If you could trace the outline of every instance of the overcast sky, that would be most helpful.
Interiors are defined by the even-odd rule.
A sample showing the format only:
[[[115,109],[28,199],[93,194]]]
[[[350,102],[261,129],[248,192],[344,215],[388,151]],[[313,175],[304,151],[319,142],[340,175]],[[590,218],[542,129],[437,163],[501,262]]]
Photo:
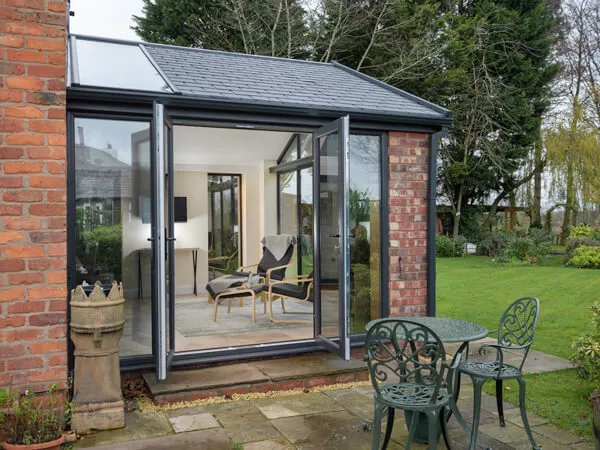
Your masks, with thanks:
[[[141,40],[130,27],[133,23],[132,18],[133,15],[140,15],[143,4],[142,0],[71,0],[71,11],[75,11],[75,16],[70,18],[70,32],[76,34],[80,34],[138,41]]]

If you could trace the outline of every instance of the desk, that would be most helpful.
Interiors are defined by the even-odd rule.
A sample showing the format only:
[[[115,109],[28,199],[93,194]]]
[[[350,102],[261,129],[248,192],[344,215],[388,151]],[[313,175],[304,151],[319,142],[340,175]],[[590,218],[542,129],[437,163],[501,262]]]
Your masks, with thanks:
[[[453,365],[458,355],[464,353],[468,355],[469,343],[487,337],[489,331],[484,327],[478,324],[457,319],[430,317],[402,317],[402,319],[409,320],[427,327],[431,329],[440,339],[444,343],[461,343],[454,355],[452,361]],[[469,434],[470,431],[466,425],[456,405],[460,390],[460,371],[457,371],[453,389],[453,401],[450,402],[450,410],[448,420],[453,412],[457,417],[459,423]],[[421,443],[427,443],[427,426],[420,423],[414,438],[415,441]],[[377,323],[387,319],[377,319],[367,323],[366,328],[367,331]],[[420,422],[428,420],[421,415]]]
[[[193,294],[197,297],[197,268],[198,254],[199,248],[187,248],[175,247],[175,253],[180,252],[191,252],[192,260],[192,265],[194,281],[193,286]],[[137,249],[138,275],[137,298],[143,298],[142,265],[142,253],[151,253],[152,249],[150,248],[145,248],[143,249]]]

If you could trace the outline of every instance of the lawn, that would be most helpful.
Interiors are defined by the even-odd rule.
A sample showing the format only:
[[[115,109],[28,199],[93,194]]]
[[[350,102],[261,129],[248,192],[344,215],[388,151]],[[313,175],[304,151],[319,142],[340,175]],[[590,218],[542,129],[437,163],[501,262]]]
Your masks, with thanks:
[[[561,256],[555,257],[538,267],[529,266],[503,267],[492,264],[490,258],[471,256],[464,258],[437,258],[437,315],[441,317],[450,317],[479,322],[491,330],[497,328],[502,312],[512,301],[524,296],[538,297],[541,304],[540,316],[533,346],[534,349],[566,358],[572,354],[571,344],[573,339],[581,334],[592,330],[591,316],[587,309],[595,300],[600,299],[600,271],[566,268],[559,265]]]
[[[596,300],[600,298],[600,272],[595,270],[584,270],[562,267],[560,256],[549,257],[539,266],[501,267],[493,264],[489,258],[471,256],[464,258],[437,258],[437,315],[441,317],[451,317],[474,321],[482,324],[491,330],[497,328],[499,319],[503,311],[510,302],[522,296],[534,296],[540,300],[541,310],[533,348],[538,350],[568,359],[572,352],[571,343],[575,337],[592,330],[591,315],[586,309]],[[578,379],[572,369],[553,373],[525,376],[528,384],[527,405],[529,411],[547,418],[554,424],[591,437],[590,407],[587,399],[594,386]],[[512,389],[505,391],[505,400],[517,404],[517,386],[508,384]],[[491,394],[495,391],[492,383],[486,383],[484,390]]]

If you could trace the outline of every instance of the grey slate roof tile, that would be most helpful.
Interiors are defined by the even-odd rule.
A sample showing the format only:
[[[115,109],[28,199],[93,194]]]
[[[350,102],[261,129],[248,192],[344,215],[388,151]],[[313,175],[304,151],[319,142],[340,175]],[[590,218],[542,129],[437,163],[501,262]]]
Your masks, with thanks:
[[[274,103],[296,107],[330,109],[403,116],[442,118],[447,115],[445,110],[422,101],[400,91],[386,88],[377,82],[365,78],[336,64],[284,59],[152,44],[143,44],[148,52],[169,79],[182,94],[220,100],[245,101],[268,104]]]

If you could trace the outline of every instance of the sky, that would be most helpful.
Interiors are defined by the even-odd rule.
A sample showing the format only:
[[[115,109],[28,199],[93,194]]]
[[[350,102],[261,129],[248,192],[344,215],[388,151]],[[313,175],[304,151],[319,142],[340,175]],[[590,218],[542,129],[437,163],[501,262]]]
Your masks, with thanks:
[[[115,38],[119,39],[139,41],[141,40],[130,27],[133,23],[132,18],[133,15],[140,15],[143,4],[143,0],[71,0],[71,11],[75,11],[75,16],[70,18],[70,33]]]

